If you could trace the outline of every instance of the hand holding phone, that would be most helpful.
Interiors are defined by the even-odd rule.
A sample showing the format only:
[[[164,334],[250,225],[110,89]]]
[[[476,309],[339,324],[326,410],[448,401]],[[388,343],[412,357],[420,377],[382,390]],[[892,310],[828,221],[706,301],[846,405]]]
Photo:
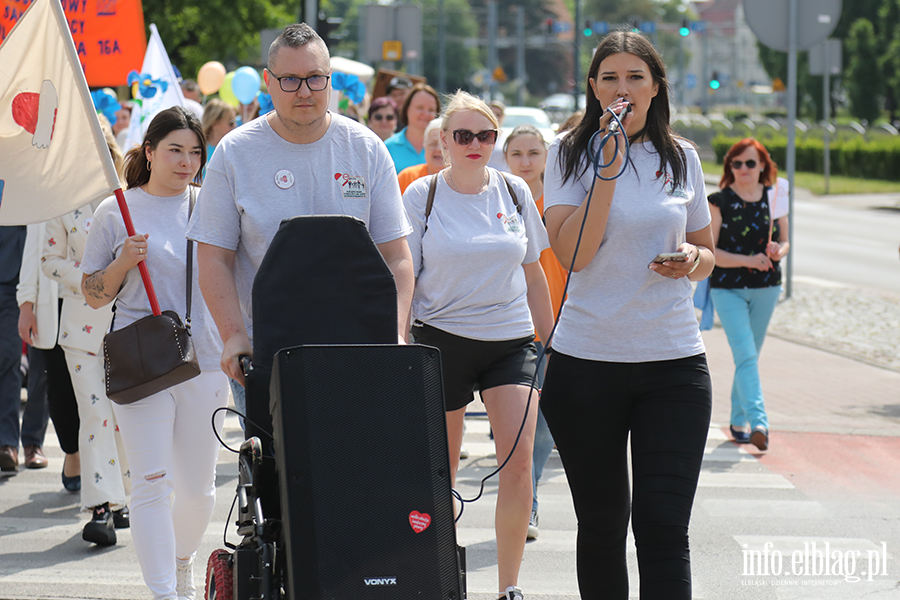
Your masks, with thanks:
[[[651,261],[654,263],[662,263],[667,261],[678,262],[685,262],[688,256],[688,253],[682,252],[675,252],[673,253],[660,253]]]

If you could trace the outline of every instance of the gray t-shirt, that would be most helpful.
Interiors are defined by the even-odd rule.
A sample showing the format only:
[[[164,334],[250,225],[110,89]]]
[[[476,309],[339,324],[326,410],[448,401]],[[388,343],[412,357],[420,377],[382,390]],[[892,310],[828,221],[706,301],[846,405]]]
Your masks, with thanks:
[[[332,123],[321,140],[308,144],[297,144],[286,141],[273,130],[265,117],[257,119],[231,132],[219,143],[208,167],[201,193],[187,232],[188,237],[196,241],[236,251],[234,275],[245,324],[252,338],[252,284],[261,262],[282,220],[303,215],[349,215],[361,219],[366,225],[375,243],[380,244],[402,238],[412,231],[404,212],[393,162],[383,142],[369,129],[345,117],[332,113]]]
[[[137,234],[149,233],[146,262],[161,310],[174,310],[184,321],[186,304],[185,291],[187,242],[184,235],[187,226],[190,194],[187,189],[183,195],[172,197],[152,196],[140,188],[133,188],[124,192]],[[106,268],[121,252],[127,234],[115,196],[103,201],[95,212],[89,231],[81,267],[82,273],[91,274]],[[219,371],[223,345],[198,285],[197,249],[195,244],[193,251],[193,277],[191,315],[191,331],[201,370],[206,371]],[[136,266],[126,274],[123,286],[117,295],[114,326],[116,330],[152,313],[139,270]]]
[[[546,231],[527,184],[518,176],[506,175],[516,193],[522,213],[518,213],[506,185],[498,171],[489,168],[490,180],[486,190],[476,195],[460,194],[451,189],[440,174],[437,178],[434,202],[425,231],[425,209],[431,177],[419,178],[408,187],[402,198],[414,230],[408,238],[416,281],[413,303],[413,318],[455,335],[486,341],[519,339],[534,334],[534,329],[527,300],[527,286],[522,265],[538,261],[541,252],[549,246]]]
[[[688,278],[670,279],[649,270],[648,265],[658,253],[676,251],[677,246],[685,241],[686,232],[700,231],[711,222],[699,156],[690,144],[682,142],[686,156],[687,178],[683,187],[673,188],[670,170],[659,175],[659,157],[652,143],[632,144],[630,156],[635,168],[629,165],[617,183],[603,240],[593,260],[581,271],[572,274],[568,295],[552,345],[559,352],[582,359],[628,363],[678,359],[705,352],[692,302],[692,287]],[[562,183],[562,173],[558,162],[560,137],[549,148],[545,184],[545,210],[556,205],[580,206],[590,189],[594,174],[590,166],[581,178]]]

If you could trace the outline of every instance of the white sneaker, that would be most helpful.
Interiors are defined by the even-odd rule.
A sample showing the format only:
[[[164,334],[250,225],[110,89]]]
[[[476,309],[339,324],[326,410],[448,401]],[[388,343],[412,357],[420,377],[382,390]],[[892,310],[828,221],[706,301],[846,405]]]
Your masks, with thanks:
[[[521,589],[515,586],[508,586],[503,594],[500,595],[498,600],[524,600],[524,596]]]
[[[537,510],[532,510],[528,526],[527,536],[526,540],[536,540],[539,534],[538,523],[538,515]]]
[[[469,453],[465,446],[461,446],[460,449],[460,460],[464,460],[469,458]]]
[[[184,561],[176,558],[176,593],[179,600],[195,600],[197,591],[194,584],[193,573],[193,566],[194,554],[188,560]]]

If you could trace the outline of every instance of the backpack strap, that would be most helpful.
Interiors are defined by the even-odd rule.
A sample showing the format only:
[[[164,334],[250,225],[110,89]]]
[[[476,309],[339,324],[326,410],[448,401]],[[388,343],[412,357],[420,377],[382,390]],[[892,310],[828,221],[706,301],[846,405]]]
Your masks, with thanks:
[[[428,225],[428,218],[432,210],[436,188],[436,180],[439,174],[440,173],[430,176],[428,193],[424,216],[425,216],[425,226],[423,232],[427,231]]]
[[[519,203],[517,196],[508,179],[503,172],[497,171],[501,176],[505,182],[510,195],[516,208],[518,214],[522,214],[522,208]]]

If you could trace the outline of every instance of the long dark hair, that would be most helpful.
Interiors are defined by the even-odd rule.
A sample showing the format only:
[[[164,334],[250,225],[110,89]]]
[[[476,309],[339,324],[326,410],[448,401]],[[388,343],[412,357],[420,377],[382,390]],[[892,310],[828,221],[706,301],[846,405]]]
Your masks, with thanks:
[[[191,129],[197,136],[201,151],[201,160],[195,183],[200,183],[207,158],[207,145],[201,122],[194,113],[180,106],[175,106],[162,111],[153,118],[144,137],[142,145],[131,148],[125,155],[125,182],[128,189],[142,186],[148,183],[150,179],[150,171],[147,164],[145,149],[155,150],[160,142],[171,132],[182,129]]]
[[[662,58],[650,42],[639,33],[629,32],[612,32],[602,40],[596,49],[587,78],[596,78],[601,64],[610,55],[625,52],[640,58],[648,67],[654,82],[659,86],[658,93],[652,98],[644,128],[628,138],[631,143],[644,137],[652,142],[660,158],[660,171],[665,171],[668,164],[671,168],[675,186],[683,185],[686,180],[686,159],[684,151],[670,126],[669,87]],[[559,165],[563,172],[563,182],[573,177],[581,177],[587,169],[587,161],[581,162],[586,155],[591,136],[599,130],[599,122],[604,110],[590,85],[586,80],[586,107],[583,118],[560,142]]]

